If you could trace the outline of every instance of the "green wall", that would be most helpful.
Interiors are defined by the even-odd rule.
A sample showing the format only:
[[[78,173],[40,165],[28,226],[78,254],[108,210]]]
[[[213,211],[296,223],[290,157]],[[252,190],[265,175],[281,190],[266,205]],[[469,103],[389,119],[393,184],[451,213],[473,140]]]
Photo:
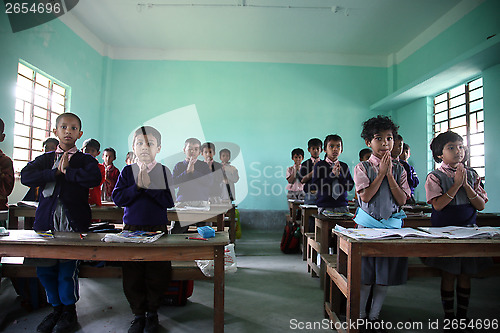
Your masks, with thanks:
[[[301,147],[307,152],[307,141],[312,137],[324,138],[327,134],[338,133],[344,138],[345,150],[342,159],[353,167],[357,161],[358,150],[365,145],[360,138],[360,123],[369,116],[368,106],[385,94],[386,69],[380,68],[258,63],[154,61],[112,61],[111,80],[108,102],[109,108],[104,115],[106,119],[120,119],[120,125],[111,132],[104,132],[103,140],[118,149],[122,157],[128,149],[126,139],[130,132],[146,121],[173,110],[195,104],[205,139],[214,142],[230,142],[238,145],[244,158],[247,180],[237,186],[248,186],[248,195],[239,207],[250,209],[286,209],[285,176],[286,167],[292,164],[290,153],[293,148]],[[183,142],[190,134],[191,125],[184,119],[173,119],[171,123],[159,125],[164,133],[184,127],[187,133],[179,133],[180,139],[175,140],[175,147],[169,147],[171,154],[181,151]],[[170,168],[184,157],[177,155],[177,160],[165,161]],[[198,121],[192,118],[194,124]]]

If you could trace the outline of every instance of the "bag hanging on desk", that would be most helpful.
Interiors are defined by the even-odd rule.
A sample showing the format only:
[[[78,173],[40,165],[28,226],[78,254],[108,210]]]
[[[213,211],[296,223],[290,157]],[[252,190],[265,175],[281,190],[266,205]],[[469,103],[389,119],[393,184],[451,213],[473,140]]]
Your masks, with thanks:
[[[302,235],[300,230],[300,226],[296,223],[292,222],[287,222],[285,226],[280,246],[281,251],[286,254],[298,253],[300,250],[300,240]]]

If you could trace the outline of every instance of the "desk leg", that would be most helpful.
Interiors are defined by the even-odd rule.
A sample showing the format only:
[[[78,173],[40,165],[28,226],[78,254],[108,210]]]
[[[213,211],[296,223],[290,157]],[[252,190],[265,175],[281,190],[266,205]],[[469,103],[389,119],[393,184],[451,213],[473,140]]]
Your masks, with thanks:
[[[230,228],[229,232],[230,242],[234,244],[235,243],[236,235],[236,222],[235,218],[236,212],[235,213],[235,208],[233,205],[233,208],[229,210],[229,218],[230,224],[229,228]]]
[[[19,229],[19,221],[17,216],[14,216],[14,212],[12,211],[9,212],[8,223],[8,229],[13,229],[15,230]]]
[[[329,254],[329,243],[330,233],[328,229],[328,222],[318,219],[316,219],[316,225],[320,230],[320,254]],[[325,284],[326,276],[326,266],[323,262],[323,260],[320,260],[320,288],[323,289]]]
[[[224,281],[225,277],[224,266],[224,246],[216,246],[214,249],[214,332],[217,333],[224,332]]]
[[[361,248],[360,244],[349,243],[347,258],[347,273],[348,295],[347,299],[346,322],[356,322],[359,317],[360,303],[361,270]],[[356,328],[347,330],[348,333],[357,333],[359,329]]]
[[[301,214],[302,224],[302,245],[302,258],[303,260],[307,260],[307,240],[306,233],[308,233],[309,215],[310,215],[309,211],[311,210],[307,209],[307,208],[302,210],[302,216]]]
[[[220,214],[218,215],[217,216],[217,231],[224,231],[224,214]]]

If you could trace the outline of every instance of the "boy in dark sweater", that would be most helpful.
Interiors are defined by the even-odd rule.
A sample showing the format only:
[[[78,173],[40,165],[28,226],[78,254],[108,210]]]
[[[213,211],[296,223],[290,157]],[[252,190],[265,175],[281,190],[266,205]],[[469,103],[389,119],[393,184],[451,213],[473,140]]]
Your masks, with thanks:
[[[34,229],[38,231],[60,231],[87,232],[91,219],[91,211],[88,203],[89,189],[98,185],[101,181],[101,174],[96,160],[92,156],[82,153],[76,148],[75,143],[83,134],[79,117],[71,113],[64,113],[56,118],[56,127],[53,131],[60,141],[56,151],[46,153],[37,157],[34,161],[28,163],[21,171],[21,181],[24,185],[32,187],[40,186],[39,202],[35,218]],[[78,260],[47,260],[44,266],[37,266],[37,274],[40,281],[45,288],[48,300],[55,310],[37,326],[37,333],[52,332],[58,333],[69,332],[77,327],[77,319],[75,303],[79,300],[78,275]]]
[[[205,162],[209,167],[212,177],[212,181],[209,187],[209,199],[210,203],[215,204],[220,204],[222,200],[222,185],[221,187],[223,181],[222,164],[214,161],[213,157],[216,152],[215,145],[210,142],[205,142],[201,147],[201,153],[203,157]]]
[[[136,163],[125,166],[120,175],[112,194],[115,204],[124,208],[124,230],[137,231],[161,231],[167,233],[167,227],[169,223],[167,217],[167,208],[173,207],[174,203],[170,189],[173,183],[170,170],[161,164],[156,162],[155,157],[161,148],[161,135],[155,128],[148,126],[142,126],[134,133],[133,149],[137,158]],[[171,273],[171,262],[126,262],[122,263],[123,275],[123,286],[125,295],[135,316],[128,333],[145,332],[157,332],[159,328],[159,323],[157,311],[161,304],[162,298],[168,285]]]

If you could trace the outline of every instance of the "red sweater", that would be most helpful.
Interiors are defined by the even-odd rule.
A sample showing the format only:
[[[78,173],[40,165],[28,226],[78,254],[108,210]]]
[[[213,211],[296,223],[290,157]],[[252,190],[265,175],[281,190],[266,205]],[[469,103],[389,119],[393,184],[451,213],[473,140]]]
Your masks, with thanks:
[[[89,198],[88,202],[90,206],[91,205],[101,206],[101,185],[103,184],[105,177],[105,169],[103,165],[102,164],[98,164],[99,169],[101,173],[101,177],[102,177],[100,184],[97,186],[89,189]]]

